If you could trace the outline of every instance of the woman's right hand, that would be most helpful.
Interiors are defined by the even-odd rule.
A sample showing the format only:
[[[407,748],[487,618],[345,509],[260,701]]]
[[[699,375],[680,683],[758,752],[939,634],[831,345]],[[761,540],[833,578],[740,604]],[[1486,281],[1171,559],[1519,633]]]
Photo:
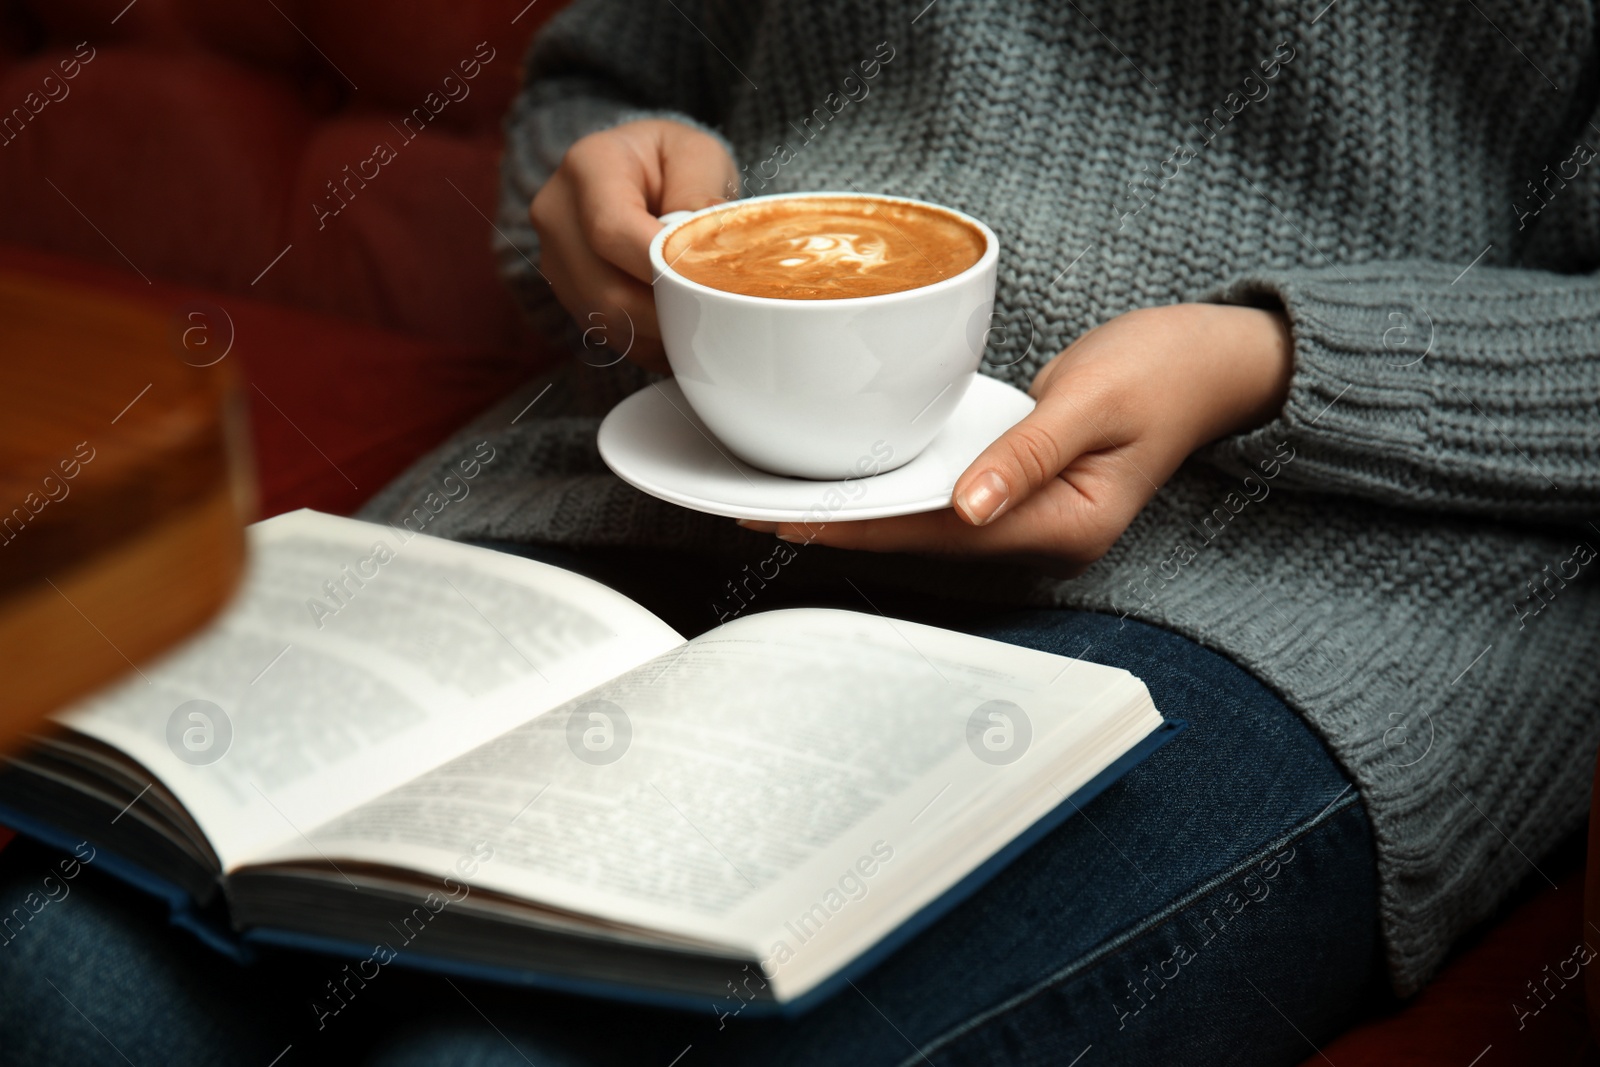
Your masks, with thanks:
[[[640,120],[592,134],[573,143],[553,177],[535,195],[528,212],[539,238],[540,268],[561,303],[587,331],[599,327],[604,341],[644,368],[662,373],[667,370],[655,313],[648,246],[661,227],[658,216],[678,210],[697,210],[737,196],[738,174],[733,160],[718,139],[696,128],[668,120]]]

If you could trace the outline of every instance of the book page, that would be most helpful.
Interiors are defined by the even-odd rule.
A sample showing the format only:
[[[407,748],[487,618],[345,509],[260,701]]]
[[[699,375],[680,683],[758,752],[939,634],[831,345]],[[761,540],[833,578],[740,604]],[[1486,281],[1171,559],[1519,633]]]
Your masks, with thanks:
[[[683,642],[651,613],[605,586],[546,564],[378,525],[301,510],[250,527],[251,566],[241,591],[217,622],[178,650],[58,717],[65,725],[118,747],[151,769],[178,796],[204,830],[227,868],[284,841],[303,841],[305,831]]]
[[[762,943],[780,916],[800,909],[864,856],[877,868],[920,847],[937,847],[952,811],[980,803],[1006,770],[973,754],[970,723],[994,700],[1030,706],[1023,747],[1049,751],[1075,730],[1081,736],[1119,711],[1142,685],[1122,671],[925,626],[852,612],[806,609],[751,615],[713,631],[359,808],[311,834],[315,853],[297,843],[275,859],[320,854],[446,873],[461,855],[493,851],[466,881],[549,905],[743,949]]]

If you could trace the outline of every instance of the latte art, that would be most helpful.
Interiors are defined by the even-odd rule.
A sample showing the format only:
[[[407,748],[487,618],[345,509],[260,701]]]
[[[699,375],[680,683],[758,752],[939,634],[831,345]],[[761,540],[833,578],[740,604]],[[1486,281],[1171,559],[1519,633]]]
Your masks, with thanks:
[[[924,287],[966,271],[982,258],[987,240],[977,228],[954,215],[934,208],[869,198],[798,196],[740,204],[693,220],[668,236],[661,253],[675,272],[704,286],[744,295],[805,300],[839,299],[879,295]]]
[[[779,260],[781,266],[792,268],[823,269],[835,267],[867,270],[884,265],[887,261],[887,247],[885,243],[868,235],[848,233],[826,233],[791,239],[795,254]]]

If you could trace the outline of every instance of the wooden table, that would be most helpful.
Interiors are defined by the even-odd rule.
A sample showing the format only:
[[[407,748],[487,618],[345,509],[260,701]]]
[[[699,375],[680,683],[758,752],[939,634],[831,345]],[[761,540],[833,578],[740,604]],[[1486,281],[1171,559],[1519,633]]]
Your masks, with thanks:
[[[141,665],[202,625],[228,600],[245,563],[243,526],[254,507],[243,426],[244,403],[233,364],[222,354],[232,335],[221,309],[184,309],[131,303],[91,290],[0,273],[0,750],[12,745],[44,715]]]

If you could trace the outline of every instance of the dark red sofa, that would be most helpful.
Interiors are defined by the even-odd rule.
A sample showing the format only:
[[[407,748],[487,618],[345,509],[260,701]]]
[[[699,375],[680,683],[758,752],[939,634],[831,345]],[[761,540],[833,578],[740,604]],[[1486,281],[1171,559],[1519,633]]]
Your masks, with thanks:
[[[248,392],[263,516],[302,506],[347,512],[468,417],[556,358],[554,344],[531,333],[498,283],[489,244],[501,115],[513,90],[525,43],[562,0],[0,0],[0,267],[72,280],[151,302],[172,314],[203,301],[219,340],[229,328]],[[1537,1016],[1518,1016],[1534,1004],[1525,983],[1539,983],[1585,937],[1577,854],[1546,869],[1560,885],[1534,890],[1466,944],[1431,987],[1407,1006],[1382,1009],[1320,1052],[1307,1046],[1308,1064],[1474,1067],[1584,1063],[1588,1038],[1579,983],[1555,990]]]
[[[265,515],[304,505],[347,511],[476,410],[550,360],[551,347],[528,333],[498,280],[489,242],[501,115],[517,83],[519,60],[531,34],[557,4],[506,0],[343,2],[165,0],[2,0],[0,18],[0,266],[90,281],[179,309],[198,296],[221,308],[233,323],[238,361],[247,372]]]

